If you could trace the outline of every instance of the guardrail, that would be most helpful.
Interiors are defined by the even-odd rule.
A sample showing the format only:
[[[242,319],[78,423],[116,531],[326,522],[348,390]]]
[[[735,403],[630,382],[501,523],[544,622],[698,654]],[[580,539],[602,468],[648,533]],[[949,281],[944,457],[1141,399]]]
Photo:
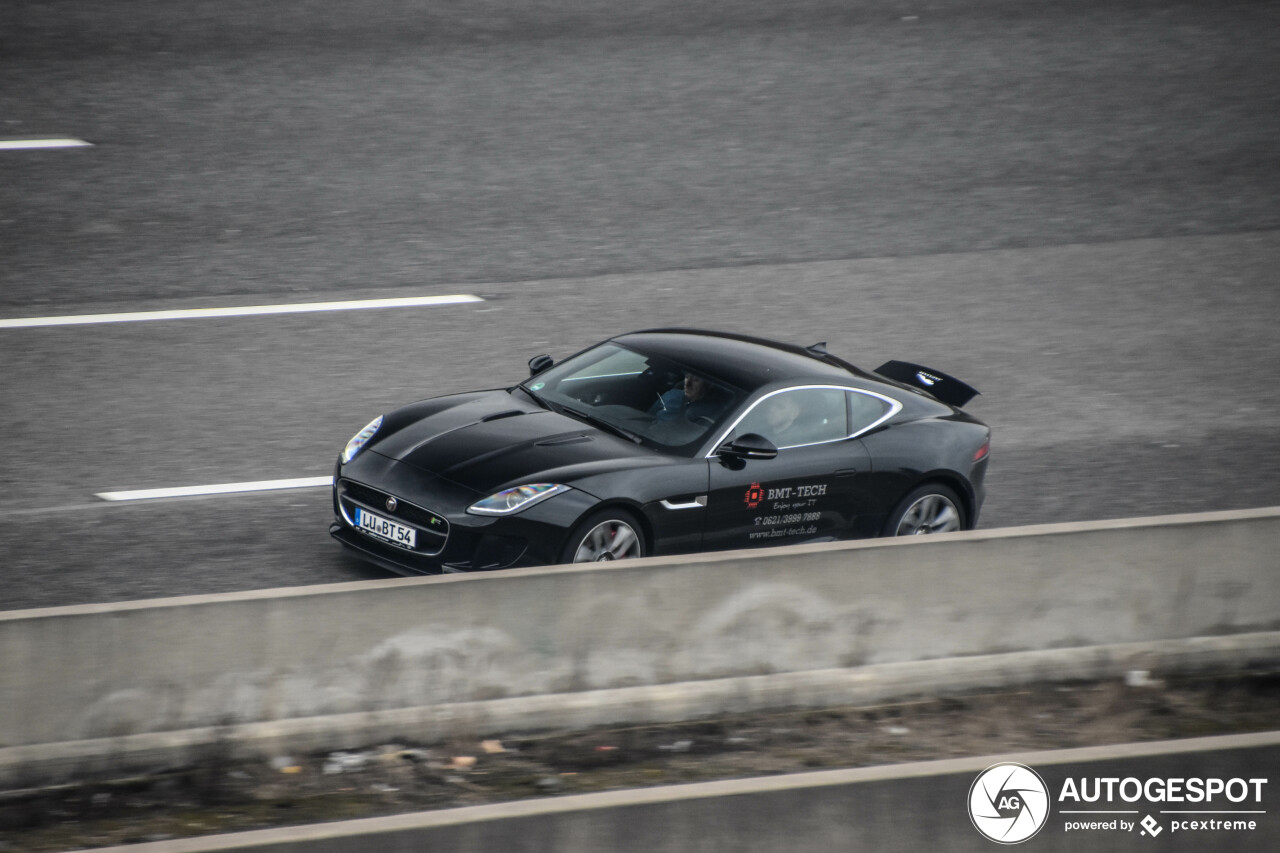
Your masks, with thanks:
[[[1124,665],[1170,651],[1167,642],[1218,636],[1178,650],[1188,659],[1272,655],[1278,645],[1267,632],[1280,627],[1280,584],[1275,583],[1280,507],[1260,510],[972,532],[906,540],[880,540],[458,576],[410,579],[0,613],[0,784],[49,779],[94,768],[126,769],[146,765],[217,740],[253,750],[345,746],[387,730],[420,740],[514,722],[522,727],[685,717],[725,710],[843,701],[878,678],[883,690],[926,692],[946,673],[964,687],[979,679],[1031,678]],[[932,668],[929,660],[968,658]]]

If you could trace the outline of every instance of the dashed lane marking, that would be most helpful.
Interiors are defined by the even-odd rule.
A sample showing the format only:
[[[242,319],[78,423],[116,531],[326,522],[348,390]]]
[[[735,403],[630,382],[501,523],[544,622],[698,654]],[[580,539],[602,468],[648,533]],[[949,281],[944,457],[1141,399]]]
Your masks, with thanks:
[[[134,501],[184,497],[233,494],[274,490],[310,488],[332,485],[332,476],[321,477],[286,479],[166,488],[106,492],[98,493],[94,496],[107,501]]]
[[[93,147],[91,143],[76,138],[50,138],[48,139],[11,140],[0,140],[0,150],[44,150],[70,148]]]
[[[483,302],[481,297],[467,294],[361,300],[213,308],[162,310],[158,311],[0,319],[0,329],[153,321],[183,319],[204,319],[318,312],[436,306]]]

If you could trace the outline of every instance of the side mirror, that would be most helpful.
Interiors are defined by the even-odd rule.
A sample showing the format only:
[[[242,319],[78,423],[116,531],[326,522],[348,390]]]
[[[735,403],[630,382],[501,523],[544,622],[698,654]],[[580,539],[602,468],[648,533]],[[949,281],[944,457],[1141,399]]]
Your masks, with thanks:
[[[541,354],[529,359],[528,364],[530,371],[530,376],[535,376],[553,366],[555,362],[549,355]]]
[[[741,460],[764,460],[776,458],[778,451],[777,447],[765,437],[754,433],[747,433],[720,446],[716,453],[723,458]]]

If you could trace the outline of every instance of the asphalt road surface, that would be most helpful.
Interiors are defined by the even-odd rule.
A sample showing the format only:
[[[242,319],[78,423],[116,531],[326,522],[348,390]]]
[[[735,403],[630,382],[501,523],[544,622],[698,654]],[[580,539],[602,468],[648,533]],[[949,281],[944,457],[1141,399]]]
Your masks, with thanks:
[[[983,391],[969,408],[996,431],[983,528],[1280,504],[1280,153],[1280,3],[976,0],[917,2],[594,0],[339,3],[22,0],[0,10],[0,610],[383,577],[328,539],[329,499],[325,488],[107,503],[102,492],[328,476],[342,443],[377,413],[416,398],[519,381],[532,354],[566,355],[609,334],[658,325],[706,326],[828,347],[864,367],[900,357],[951,372]],[[422,307],[22,326],[4,320],[472,293],[483,301]],[[22,151],[4,141],[74,137],[92,146]]]

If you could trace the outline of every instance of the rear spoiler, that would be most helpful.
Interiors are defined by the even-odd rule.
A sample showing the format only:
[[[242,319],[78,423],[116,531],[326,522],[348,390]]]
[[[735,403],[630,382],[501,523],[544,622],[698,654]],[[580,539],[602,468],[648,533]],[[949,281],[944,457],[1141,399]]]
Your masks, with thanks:
[[[976,389],[944,373],[919,365],[895,360],[887,362],[873,371],[884,377],[923,391],[941,402],[958,408],[963,406],[979,393]]]

